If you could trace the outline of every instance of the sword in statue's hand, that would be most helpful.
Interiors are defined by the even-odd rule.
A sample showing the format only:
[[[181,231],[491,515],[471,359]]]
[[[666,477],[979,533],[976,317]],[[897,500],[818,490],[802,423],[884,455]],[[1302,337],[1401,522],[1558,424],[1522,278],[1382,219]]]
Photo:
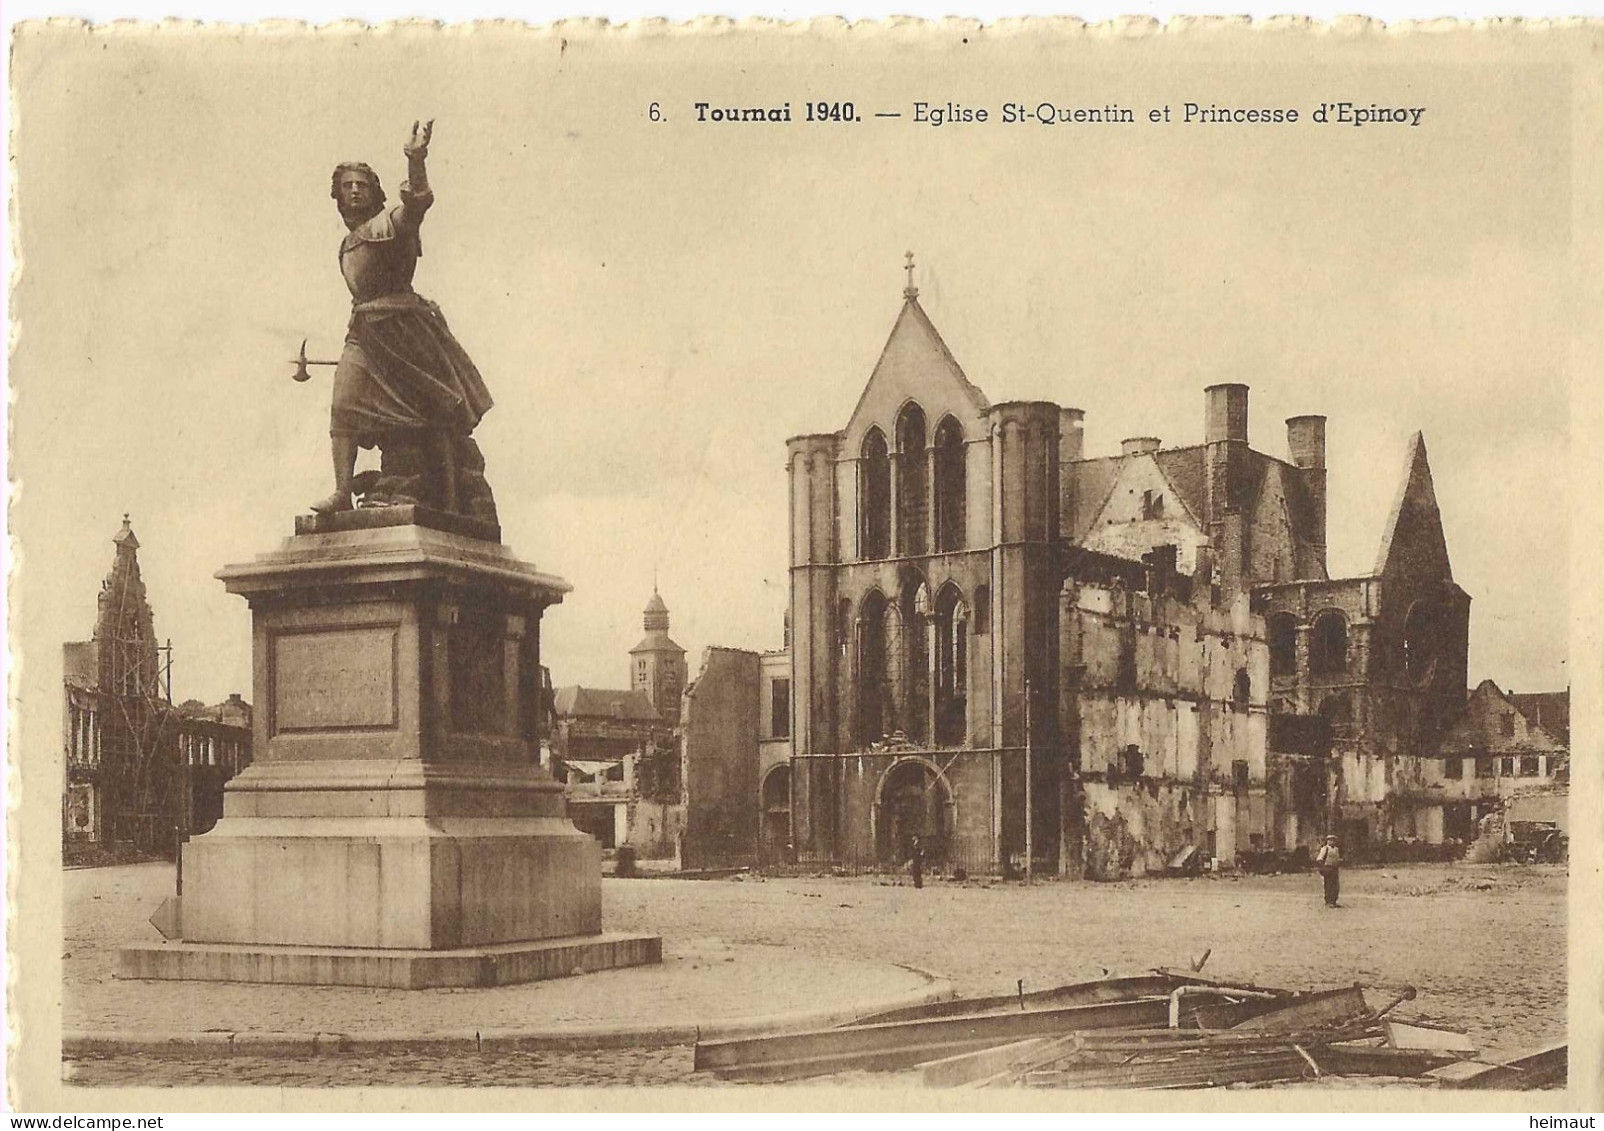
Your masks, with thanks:
[[[296,365],[296,370],[292,377],[295,382],[305,382],[312,378],[307,366],[336,366],[339,361],[321,360],[309,360],[306,353],[307,340],[303,339],[297,359],[291,359],[290,363]]]

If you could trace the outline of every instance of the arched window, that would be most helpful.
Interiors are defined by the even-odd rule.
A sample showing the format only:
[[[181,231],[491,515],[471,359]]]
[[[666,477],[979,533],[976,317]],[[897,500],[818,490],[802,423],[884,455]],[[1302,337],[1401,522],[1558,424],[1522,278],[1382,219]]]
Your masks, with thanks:
[[[904,659],[904,705],[901,714],[905,731],[910,739],[922,745],[929,740],[930,676],[929,636],[928,627],[931,621],[932,605],[928,587],[921,578],[913,577],[905,583],[903,591],[901,623],[903,627]]]
[[[1236,673],[1233,683],[1233,701],[1236,705],[1244,707],[1251,702],[1251,681],[1247,668],[1239,668]]]
[[[886,631],[889,608],[884,596],[876,590],[869,593],[861,603],[858,622],[858,662],[856,674],[858,736],[860,749],[880,740],[890,728],[886,709],[888,697],[887,640]]]
[[[937,427],[934,443],[935,548],[939,552],[961,550],[966,543],[966,451],[962,429],[954,417],[946,416]]]
[[[956,586],[948,584],[938,594],[935,605],[936,649],[935,712],[935,745],[946,746],[962,745],[965,741],[968,680],[968,629],[969,613]]]
[[[925,416],[919,405],[911,403],[904,408],[897,421],[898,552],[900,556],[920,555],[929,551],[929,503],[926,430]]]
[[[1347,670],[1347,619],[1340,611],[1330,610],[1318,615],[1314,621],[1310,644],[1310,672],[1317,675],[1341,674]]]
[[[863,442],[859,467],[860,528],[860,557],[865,560],[879,560],[890,556],[890,459],[885,435],[877,428],[871,428]]]
[[[1297,621],[1293,614],[1283,612],[1270,615],[1267,623],[1270,658],[1270,669],[1272,676],[1291,676],[1296,674],[1296,641]]]

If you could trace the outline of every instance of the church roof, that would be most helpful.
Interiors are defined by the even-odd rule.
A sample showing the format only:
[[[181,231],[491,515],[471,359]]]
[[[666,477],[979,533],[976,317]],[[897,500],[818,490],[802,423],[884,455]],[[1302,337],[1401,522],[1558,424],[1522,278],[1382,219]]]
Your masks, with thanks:
[[[983,392],[970,381],[914,295],[905,292],[905,301],[845,429],[855,437],[865,430],[861,424],[866,414],[887,423],[895,414],[890,406],[903,400],[909,388],[917,387],[924,408],[930,413],[932,427],[941,414],[940,403],[945,398],[951,411],[966,412],[978,417],[991,407]],[[950,392],[941,397],[943,382]]]
[[[557,689],[554,698],[554,710],[559,717],[584,717],[656,722],[662,719],[644,691],[587,688],[576,685]]]
[[[1077,461],[1066,465],[1066,473],[1074,476],[1076,499],[1072,537],[1078,543],[1084,542],[1129,461],[1152,458],[1184,507],[1190,520],[1206,533],[1208,471],[1206,459],[1207,445],[1197,444],[1130,454],[1121,454]],[[1268,478],[1277,475],[1295,537],[1305,543],[1313,541],[1318,524],[1318,511],[1301,475],[1286,473],[1297,469],[1276,457],[1249,448],[1245,469],[1249,485],[1241,508],[1250,513],[1257,507]]]
[[[644,610],[645,614],[666,614],[668,611],[666,604],[658,592],[654,588],[654,591]]]
[[[630,650],[631,655],[644,653],[665,652],[673,652],[681,655],[685,655],[685,650],[675,642],[663,631],[651,631],[635,647]]]
[[[1452,581],[1451,567],[1422,432],[1416,432],[1410,440],[1404,478],[1386,526],[1377,558],[1376,573],[1382,575],[1406,568]]]

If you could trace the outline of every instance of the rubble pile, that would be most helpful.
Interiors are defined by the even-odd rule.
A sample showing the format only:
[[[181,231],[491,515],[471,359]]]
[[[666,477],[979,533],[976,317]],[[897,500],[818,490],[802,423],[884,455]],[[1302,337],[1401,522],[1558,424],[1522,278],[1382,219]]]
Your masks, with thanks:
[[[1414,987],[1399,987],[1380,1008],[1372,1005],[1363,986],[1293,990],[1203,978],[1199,973],[1158,969],[1146,974],[1111,977],[1039,991],[910,1007],[837,1028],[697,1043],[694,1067],[730,1080],[775,1082],[866,1072],[915,1074],[928,1087],[1189,1088],[1316,1081],[1327,1078],[1386,1077],[1439,1087],[1525,1089],[1564,1085],[1568,1052],[1563,1042],[1514,1058],[1481,1058],[1464,1031],[1393,1015],[1396,1007],[1417,997]]]

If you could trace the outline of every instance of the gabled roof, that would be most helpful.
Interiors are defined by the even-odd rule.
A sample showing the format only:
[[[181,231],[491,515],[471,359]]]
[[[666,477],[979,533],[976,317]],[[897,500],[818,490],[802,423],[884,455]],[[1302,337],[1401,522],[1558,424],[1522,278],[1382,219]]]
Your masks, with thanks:
[[[1410,440],[1404,478],[1385,529],[1377,559],[1376,574],[1384,575],[1407,568],[1412,572],[1452,581],[1451,567],[1423,437],[1418,431]]]
[[[848,432],[863,411],[877,382],[885,373],[907,362],[917,369],[923,379],[932,375],[945,376],[957,387],[976,415],[985,413],[990,405],[982,391],[969,380],[918,301],[916,296],[908,295],[871,374],[849,419]]]
[[[1203,444],[1156,451],[1154,458],[1191,514],[1201,523],[1206,520],[1207,476],[1204,457],[1206,449]]]
[[[1568,689],[1560,692],[1532,693],[1510,693],[1508,697],[1528,720],[1542,728],[1567,746],[1570,741],[1570,693]]]
[[[1141,461],[1152,459],[1160,483],[1164,485],[1165,490],[1179,502],[1186,519],[1199,529],[1203,529],[1200,512],[1186,497],[1165,470],[1163,463],[1156,458],[1158,452],[1121,457],[1113,465],[1113,473],[1099,503],[1093,508],[1082,537],[1089,537],[1098,520],[1107,509],[1122,481],[1129,475],[1143,475],[1138,469]]]
[[[1444,733],[1439,745],[1440,751],[1450,754],[1480,753],[1489,755],[1559,753],[1565,748],[1548,730],[1526,718],[1512,698],[1504,693],[1493,680],[1483,680],[1470,694],[1463,711]],[[1511,715],[1519,716],[1521,725],[1516,725],[1514,735],[1503,734],[1501,719]]]
[[[579,686],[557,688],[554,697],[554,710],[559,717],[585,717],[650,722],[661,722],[661,717],[644,691],[586,688]]]
[[[97,688],[99,684],[98,655],[95,641],[82,641],[63,644],[63,673],[65,682],[77,687],[90,690]]]
[[[1125,454],[1082,460],[1066,465],[1066,473],[1074,476],[1076,495],[1074,527],[1069,536],[1080,545],[1090,536],[1097,517],[1106,507],[1129,461],[1152,458],[1187,514],[1200,529],[1207,531],[1207,445],[1188,445],[1145,453]],[[1311,557],[1305,549],[1315,541],[1318,513],[1305,481],[1295,467],[1275,457],[1249,449],[1244,466],[1248,486],[1241,506],[1250,515],[1257,509],[1266,484],[1274,476],[1284,499],[1300,563]]]

